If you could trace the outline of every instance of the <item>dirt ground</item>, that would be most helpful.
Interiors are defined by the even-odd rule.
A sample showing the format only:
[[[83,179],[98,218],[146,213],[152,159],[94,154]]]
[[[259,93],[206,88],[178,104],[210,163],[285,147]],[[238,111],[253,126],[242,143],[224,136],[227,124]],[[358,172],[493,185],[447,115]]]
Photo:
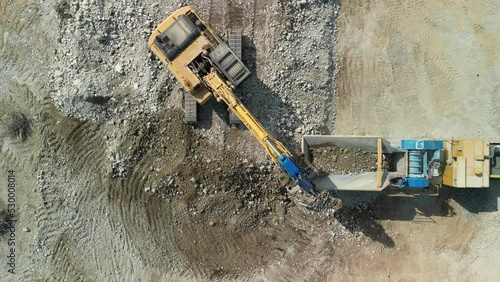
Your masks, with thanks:
[[[339,65],[337,101],[337,117],[334,130],[338,134],[373,134],[398,139],[404,137],[421,138],[483,138],[495,140],[500,134],[498,105],[500,97],[500,86],[498,78],[500,63],[497,57],[499,49],[499,5],[498,1],[441,1],[424,1],[342,1],[339,19],[338,58]]]
[[[496,1],[341,1],[341,9],[339,17],[338,54],[339,71],[337,81],[335,134],[377,135],[396,140],[403,138],[483,138],[494,141],[500,140],[499,111],[500,87],[498,73],[500,63],[497,58],[500,44],[498,36],[500,29],[499,15],[500,2]],[[354,254],[355,260],[344,270],[355,280],[425,281],[436,280],[461,281],[496,281],[500,274],[497,262],[500,257],[498,237],[499,229],[498,219],[499,182],[493,182],[489,191],[465,191],[451,192],[445,206],[422,199],[402,199],[378,202],[387,208],[384,214],[389,220],[379,220],[381,226],[393,239],[395,246],[390,252],[380,255],[376,249],[364,248]],[[336,273],[335,278],[343,278],[342,274]]]
[[[242,100],[267,129],[292,150],[297,150],[302,134],[374,134],[390,138],[411,137],[460,137],[500,139],[498,123],[498,60],[499,4],[495,1],[436,3],[432,1],[412,1],[408,6],[391,1],[233,1],[213,0],[156,2],[151,0],[141,1],[63,0],[41,1],[0,1],[0,143],[0,183],[7,186],[7,169],[16,170],[15,275],[1,267],[0,280],[5,281],[383,281],[493,281],[500,275],[498,263],[500,256],[498,210],[499,184],[488,190],[460,191],[445,190],[441,197],[396,198],[366,193],[339,193],[344,206],[322,204],[318,210],[307,208],[313,199],[297,191],[275,168],[248,131],[228,124],[227,109],[213,100],[199,109],[199,125],[189,126],[183,123],[182,94],[173,76],[145,47],[152,29],[177,7],[191,3],[222,35],[232,26],[243,27],[243,59],[253,73],[242,85]],[[11,120],[26,116],[30,130],[20,133]],[[6,266],[9,248],[5,236],[0,241],[1,264]],[[0,193],[0,208],[6,207],[8,193]]]

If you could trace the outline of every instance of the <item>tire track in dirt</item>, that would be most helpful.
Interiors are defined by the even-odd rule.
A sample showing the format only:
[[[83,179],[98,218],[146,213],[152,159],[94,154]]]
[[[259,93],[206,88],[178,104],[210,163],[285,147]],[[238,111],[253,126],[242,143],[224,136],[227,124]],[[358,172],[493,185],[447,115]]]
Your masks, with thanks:
[[[335,268],[341,256],[335,256],[334,251],[334,242],[328,230],[325,226],[326,221],[331,220],[318,218],[314,215],[299,209],[294,209],[288,217],[289,221],[278,230],[274,231],[273,236],[275,241],[281,243],[274,246],[273,250],[275,254],[274,259],[270,260],[268,266],[263,273],[256,273],[253,279],[257,280],[259,279],[273,281],[330,281],[327,277]]]
[[[124,181],[124,189],[126,193],[130,193],[131,194],[124,197],[129,199],[127,205],[130,206],[131,202],[140,200],[143,193],[143,190],[148,179],[148,175],[152,172],[151,168],[153,164],[152,162],[153,156],[148,154],[142,158],[138,161],[136,165],[134,165],[132,173]]]
[[[89,225],[98,221],[102,223],[102,215],[105,214],[104,199],[105,190],[102,190],[103,184],[101,170],[104,165],[102,134],[98,131],[95,123],[81,122],[71,118],[63,116],[57,111],[49,99],[45,99],[42,109],[43,124],[42,131],[45,141],[39,162],[42,170],[47,172],[42,177],[43,182],[40,189],[44,203],[36,212],[37,223],[40,227],[38,241],[44,242],[37,247],[40,254],[50,261],[56,273],[62,273],[69,281],[76,281],[82,277],[89,277],[81,267],[86,264],[81,262],[89,259],[88,252],[80,252],[84,249],[101,248],[102,243],[93,244],[94,230]],[[91,160],[87,157],[89,151],[98,157]]]
[[[93,122],[83,122],[75,127],[66,138],[65,141],[68,145],[68,150],[67,155],[73,155],[73,167],[77,169],[88,169],[97,172],[101,172],[104,168],[105,156],[105,141],[101,130],[100,129],[101,125]]]
[[[158,124],[152,121],[158,127],[167,131],[161,134],[148,132],[153,129],[144,129],[134,140],[130,139],[130,145],[127,140],[122,146],[125,150],[132,147],[130,162],[128,166],[131,170],[124,179],[116,178],[109,178],[107,192],[107,206],[110,206],[110,214],[116,216],[125,238],[124,245],[139,257],[141,262],[146,266],[157,270],[164,269],[171,273],[181,273],[181,270],[188,268],[178,258],[172,224],[177,221],[171,214],[171,202],[144,192],[144,188],[151,183],[152,179],[162,179],[161,175],[167,173],[171,167],[182,161],[183,150],[172,144],[164,144],[163,136],[177,136],[180,124],[181,134],[186,134],[185,127],[180,115],[171,115],[166,117],[161,117],[162,122]],[[141,122],[132,126],[139,128],[144,124]],[[161,170],[151,169],[159,165],[163,166]],[[185,135],[182,140],[189,141]],[[176,143],[183,143],[176,139]],[[142,238],[137,240],[132,238]]]
[[[232,230],[232,226],[209,226],[208,222],[194,220],[184,215],[175,216],[179,218],[184,218],[178,229],[176,236],[176,240],[182,248],[182,255],[189,263],[185,266],[194,273],[196,278],[210,277],[218,275],[232,277],[239,274],[243,274],[250,269],[257,268],[264,265],[264,260],[260,255],[263,249],[266,250],[272,245],[271,240],[271,236],[259,230],[254,230],[240,233],[236,230]],[[209,257],[203,254],[211,254]]]
[[[57,111],[50,97],[44,97],[42,104],[42,109],[40,114],[41,122],[41,133],[44,137],[43,142],[43,148],[47,153],[42,155],[42,163],[50,161],[50,155],[52,154],[64,157],[63,155],[57,154],[60,152],[62,144],[62,139],[53,128],[55,126],[61,121],[61,116],[57,114],[56,115]]]
[[[253,39],[254,37],[255,39],[256,22],[257,8],[257,4],[258,0],[253,0],[248,2],[249,5],[247,7],[249,8],[246,10],[250,11],[250,14],[246,16],[250,19],[250,25],[249,23],[250,29],[250,33]]]
[[[78,193],[74,192],[70,195],[55,181],[48,181],[51,188],[43,191],[45,200],[48,204],[39,210],[38,217],[41,224],[40,234],[48,239],[46,245],[50,260],[57,272],[62,271],[65,275],[71,281],[79,277],[96,277],[93,275],[102,275],[108,271],[98,272],[92,275],[90,273],[80,269],[85,267],[96,268],[100,265],[108,266],[103,260],[109,260],[113,257],[108,254],[109,250],[103,246],[102,237],[97,236],[97,238],[102,240],[95,240],[97,235],[102,233],[107,212],[101,197],[96,199],[91,191],[86,190],[87,187],[100,187],[88,180],[86,187],[79,186],[78,183],[83,183],[91,174],[82,174],[64,185],[67,186],[79,187],[84,192]],[[100,251],[95,265],[89,264],[91,250],[99,249]],[[67,244],[66,248],[58,248],[57,246],[63,244]],[[67,266],[67,261],[71,262],[72,268]],[[61,241],[58,244],[56,240]],[[81,276],[83,272],[85,275]]]
[[[228,28],[242,28],[244,27],[244,23],[247,19],[248,20],[245,16],[245,11],[243,6],[238,3],[234,1],[228,1],[227,6],[228,6],[226,10],[227,14],[226,16],[228,20]]]
[[[337,75],[338,71],[336,67],[337,56],[335,48],[330,48],[327,52],[328,54],[327,59],[328,65],[327,63],[326,69],[328,73],[327,88],[327,94],[324,99],[326,105],[331,104],[325,108],[323,116],[325,117],[323,124],[324,130],[324,134],[329,134],[333,131],[333,127],[335,119],[336,108],[336,104],[327,103],[330,101],[335,101],[336,92],[335,85],[336,87],[335,79]],[[337,45],[337,23],[338,15],[335,10],[335,6],[331,6],[331,12],[329,17],[325,19],[325,23],[326,27],[324,36],[325,40],[333,45]]]
[[[35,259],[49,269],[45,270],[28,270],[24,276],[28,282],[37,279],[78,281],[85,277],[97,280],[110,280],[119,269],[129,269],[123,267],[123,257],[127,258],[128,254],[115,256],[117,250],[123,251],[127,245],[122,243],[131,241],[135,238],[124,240],[115,240],[115,234],[106,229],[108,217],[114,223],[111,228],[120,229],[120,218],[110,213],[108,208],[106,188],[110,185],[108,177],[96,176],[105,165],[103,136],[97,125],[85,123],[63,116],[57,111],[50,98],[45,98],[42,102],[40,116],[40,133],[43,137],[42,152],[39,157],[37,170],[46,172],[40,179],[40,190],[43,203],[35,212],[36,223],[39,228],[36,233]],[[32,75],[21,70],[16,70],[7,77],[29,80]],[[17,26],[19,32],[26,32],[30,21],[24,21]],[[90,268],[98,269],[97,265],[103,265],[101,273],[85,273]],[[92,258],[92,252],[95,256],[94,265],[84,262]],[[142,205],[144,198],[137,196],[138,201],[135,205]],[[22,20],[19,13],[11,16],[17,21]],[[23,105],[22,108],[37,108],[30,105]],[[32,103],[31,98],[25,96],[28,104]],[[11,55],[16,56],[14,49],[10,48]],[[29,69],[33,64],[26,64],[24,68]],[[103,244],[102,240],[113,244],[107,245]],[[2,51],[6,45],[2,40]],[[104,235],[103,239],[99,240],[99,235]],[[134,180],[138,186],[143,184]],[[129,276],[130,272],[122,271]],[[15,101],[23,100],[16,97]],[[136,238],[141,238],[142,232]],[[140,272],[135,277],[141,277]],[[132,222],[137,225],[139,221]]]
[[[336,126],[341,130],[338,134],[381,134],[388,137],[398,138],[405,135],[404,128],[411,128],[414,138],[453,136],[457,138],[480,138],[493,136],[494,128],[490,127],[485,128],[484,122],[492,113],[480,109],[491,102],[488,96],[494,93],[496,76],[491,72],[496,62],[491,58],[495,55],[494,47],[499,41],[491,35],[498,33],[498,28],[494,20],[497,16],[497,5],[483,1],[476,4],[455,2],[449,3],[421,0],[409,2],[374,1],[370,2],[347,2],[342,5],[339,38],[340,43],[339,50],[342,75],[339,76],[338,91],[346,93],[351,97],[337,98],[338,104],[346,104],[345,111],[339,112],[340,121]],[[401,113],[412,112],[412,119],[403,125],[399,122],[387,122],[393,120],[390,109],[399,108]],[[430,129],[421,125],[437,122],[445,129]],[[460,124],[467,124],[468,130],[464,131]],[[480,117],[471,122],[470,118],[479,115]],[[370,20],[376,16],[377,21]]]
[[[209,0],[208,7],[208,16],[207,20],[210,24],[210,26],[214,28],[216,32],[216,33],[220,35],[220,33],[225,31],[225,18],[226,0]]]
[[[75,249],[75,245],[74,238],[71,236],[74,234],[69,235],[65,233],[62,233],[55,244],[56,246],[55,252],[58,256],[54,256],[54,272],[52,278],[56,280],[71,281],[83,281],[89,279],[96,279],[91,275],[81,270],[78,265],[74,264],[74,259],[76,254],[70,251]]]
[[[175,240],[173,234],[171,225],[175,220],[170,213],[169,207],[160,199],[153,197],[144,195],[140,186],[132,186],[125,184],[118,183],[119,181],[114,180],[110,187],[110,194],[111,214],[116,214],[119,218],[122,226],[130,241],[128,241],[128,248],[138,254],[144,264],[157,269],[161,269],[166,266],[170,271],[177,272],[184,268],[175,258],[178,257],[175,252],[176,248],[174,245]],[[140,168],[133,173],[142,173],[135,179],[139,179],[143,172]],[[142,238],[139,240],[135,240],[131,238]]]
[[[103,249],[104,245],[102,241],[102,237],[96,235],[104,233],[105,217],[108,214],[105,208],[99,209],[99,207],[103,207],[105,203],[101,201],[89,201],[84,193],[81,195],[75,195],[74,200],[68,203],[67,214],[74,219],[70,222],[70,228],[66,231],[69,239],[78,243],[71,245],[70,250],[72,259],[75,265],[82,268],[90,268],[86,276],[83,277],[88,277],[91,269],[97,269],[101,268],[101,272],[95,272],[95,275],[102,275],[110,271],[114,273],[114,269],[108,269],[106,261],[112,261],[114,258],[109,249]],[[53,251],[53,265],[62,267],[65,270],[65,265],[61,266],[60,261],[64,260],[65,253]],[[75,202],[80,202],[79,205],[89,207],[93,211],[81,213],[76,210],[79,206],[74,205]],[[93,250],[100,250],[99,255],[92,257]],[[94,266],[84,262],[89,260],[94,261]],[[83,255],[77,255],[83,250],[87,250]],[[105,269],[100,267],[105,265]],[[61,220],[61,217],[56,220]]]
[[[1,152],[2,160],[1,159],[2,169],[5,171],[11,169],[17,163],[15,154],[12,151],[12,149],[6,149],[8,150],[4,151]]]
[[[136,203],[145,201],[144,189],[150,173],[152,173],[151,168],[153,165],[152,161],[154,158],[153,154],[146,153],[145,155],[140,157],[132,166],[131,164],[132,170],[125,179],[118,179],[110,180],[110,187],[108,191],[108,200],[116,205],[119,209],[119,215],[124,221],[124,226],[135,226],[136,223],[133,217],[130,216],[130,213]],[[145,222],[154,222],[150,218]]]

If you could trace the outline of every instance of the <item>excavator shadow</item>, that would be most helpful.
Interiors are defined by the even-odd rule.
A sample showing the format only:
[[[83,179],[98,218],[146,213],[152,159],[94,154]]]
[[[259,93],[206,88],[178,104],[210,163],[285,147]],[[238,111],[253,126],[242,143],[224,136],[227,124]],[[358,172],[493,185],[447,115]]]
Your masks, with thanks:
[[[221,119],[227,122],[227,106],[223,103],[219,103],[214,99],[209,99],[204,105],[198,106],[198,121],[196,125],[197,128],[204,129],[208,130],[208,129],[212,128],[213,124],[214,124],[213,119],[213,115],[214,113]]]
[[[259,77],[257,73],[257,65],[262,63],[257,62],[257,49],[254,42],[249,36],[242,35],[242,60],[250,71],[250,75],[238,86],[239,92],[238,97],[248,109],[270,134],[282,142],[286,147],[296,151],[300,149],[298,144],[295,144],[292,137],[286,133],[293,132],[300,125],[301,121],[295,114],[292,106],[282,101],[278,93],[263,82]],[[214,99],[210,99],[207,103],[197,109],[199,117],[197,127],[204,129],[210,129],[213,125],[213,115],[214,113],[229,126],[229,118],[229,110],[225,103],[217,103]],[[277,124],[279,120],[282,116],[286,116],[286,128]],[[244,125],[238,125],[239,130],[247,130]]]

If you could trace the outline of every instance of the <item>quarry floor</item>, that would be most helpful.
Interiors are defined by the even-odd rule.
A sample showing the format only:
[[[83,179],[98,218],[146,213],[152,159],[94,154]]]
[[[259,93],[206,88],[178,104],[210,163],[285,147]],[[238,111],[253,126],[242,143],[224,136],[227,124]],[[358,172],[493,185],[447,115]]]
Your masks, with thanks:
[[[180,5],[193,5],[222,35],[234,25],[243,28],[243,60],[253,73],[242,86],[242,100],[266,128],[295,152],[303,134],[340,134],[379,135],[389,139],[410,138],[481,138],[500,142],[500,59],[500,1],[368,1],[264,1],[210,0],[157,2],[153,1],[52,0],[43,2],[26,0],[0,2],[0,143],[0,184],[6,188],[9,169],[16,170],[16,275],[1,267],[0,281],[363,281],[496,281],[500,275],[500,222],[499,217],[500,183],[493,182],[489,190],[444,190],[440,197],[398,198],[366,193],[338,193],[345,207],[311,212],[300,203],[313,201],[302,193],[291,193],[292,186],[276,170],[247,130],[229,125],[226,108],[213,101],[199,109],[200,124],[193,127],[183,123],[182,94],[176,81],[147,49],[146,42],[155,26]],[[9,133],[9,119],[19,112],[30,118],[31,134],[23,141]],[[9,247],[5,236],[0,241],[0,263],[6,267]],[[2,188],[0,208],[7,208],[8,194]]]

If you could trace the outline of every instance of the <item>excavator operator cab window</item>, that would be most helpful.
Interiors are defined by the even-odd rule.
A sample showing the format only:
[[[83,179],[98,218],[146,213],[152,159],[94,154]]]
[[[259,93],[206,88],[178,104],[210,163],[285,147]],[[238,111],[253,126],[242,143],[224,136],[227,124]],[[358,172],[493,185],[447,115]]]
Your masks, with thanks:
[[[180,15],[175,22],[162,33],[156,37],[155,44],[163,53],[168,60],[172,61],[200,35],[199,31],[193,22],[185,15]]]
[[[163,33],[156,37],[156,38],[154,42],[155,46],[159,49],[168,60],[171,61],[177,56],[178,51],[174,44],[169,40],[165,33]]]
[[[190,20],[193,23],[201,30],[199,31],[203,31],[207,28],[206,27],[197,16],[197,15],[191,12],[187,12],[186,15]]]

